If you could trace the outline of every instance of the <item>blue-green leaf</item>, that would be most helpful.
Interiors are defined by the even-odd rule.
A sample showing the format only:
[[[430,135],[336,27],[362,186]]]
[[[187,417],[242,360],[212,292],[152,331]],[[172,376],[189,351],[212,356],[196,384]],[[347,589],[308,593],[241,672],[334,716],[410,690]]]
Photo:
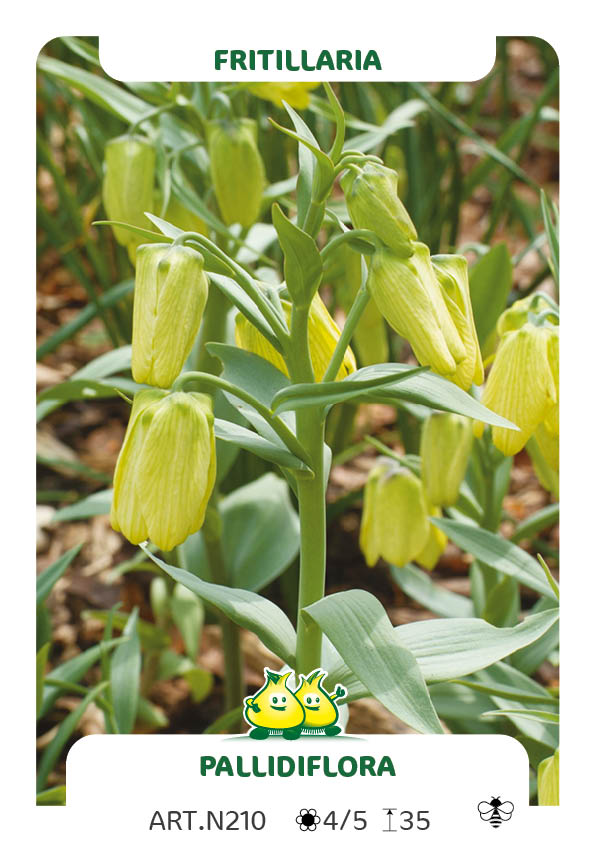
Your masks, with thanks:
[[[58,580],[61,578],[82,547],[82,543],[80,543],[73,548],[69,550],[56,561],[43,570],[37,578],[36,585],[36,601],[38,605],[45,600]]]
[[[442,733],[442,728],[433,706],[423,677],[412,653],[398,639],[381,603],[370,593],[359,590],[351,590],[331,595],[303,609],[304,614],[319,626],[335,647],[347,666],[365,687],[390,711],[416,730],[425,733]]]

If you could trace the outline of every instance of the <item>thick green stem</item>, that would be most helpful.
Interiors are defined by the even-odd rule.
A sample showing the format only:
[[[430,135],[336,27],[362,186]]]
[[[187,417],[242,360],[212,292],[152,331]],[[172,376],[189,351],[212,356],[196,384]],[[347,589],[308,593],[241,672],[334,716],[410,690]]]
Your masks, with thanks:
[[[325,415],[319,407],[304,407],[296,411],[296,430],[298,440],[307,452],[314,476],[310,478],[297,478],[297,485],[300,523],[300,568],[298,604],[296,667],[297,674],[307,674],[321,665],[322,631],[314,624],[306,625],[301,609],[324,597],[326,565],[326,486],[324,466],[324,437]],[[308,328],[309,308],[293,306],[291,329],[292,353],[288,362],[293,383],[315,382],[308,344]]]
[[[310,479],[298,479],[297,483],[300,521],[300,572],[298,606],[296,673],[305,675],[321,665],[322,632],[316,624],[306,625],[300,610],[324,597],[326,566],[326,486],[323,456],[324,436],[324,414],[318,407],[300,409],[297,413],[297,426],[298,438],[305,446],[310,456],[314,470],[314,477]]]

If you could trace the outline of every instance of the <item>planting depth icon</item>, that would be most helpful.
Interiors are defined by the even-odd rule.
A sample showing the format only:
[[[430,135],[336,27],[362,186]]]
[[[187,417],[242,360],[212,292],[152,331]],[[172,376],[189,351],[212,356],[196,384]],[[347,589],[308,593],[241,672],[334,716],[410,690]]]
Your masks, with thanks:
[[[483,821],[489,822],[492,827],[497,828],[504,822],[511,819],[514,808],[513,802],[507,801],[501,802],[499,795],[489,801],[480,801],[477,808]]]
[[[265,668],[265,683],[255,695],[244,698],[244,717],[247,723],[252,726],[248,736],[254,739],[265,739],[271,735],[293,740],[305,735],[312,736],[338,736],[342,730],[338,723],[339,711],[335,700],[346,697],[347,691],[340,685],[336,685],[333,693],[329,694],[322,684],[328,673],[318,668],[306,676],[300,675],[300,684],[294,692],[287,685],[288,679],[295,674],[290,671],[281,674]]]

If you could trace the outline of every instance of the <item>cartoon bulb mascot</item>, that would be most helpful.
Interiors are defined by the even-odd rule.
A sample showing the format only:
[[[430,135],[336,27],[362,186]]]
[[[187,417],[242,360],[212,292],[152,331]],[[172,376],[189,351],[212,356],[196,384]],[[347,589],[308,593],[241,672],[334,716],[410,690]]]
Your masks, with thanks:
[[[253,696],[245,698],[244,716],[247,722],[253,726],[249,733],[250,737],[254,739],[265,739],[271,734],[282,735],[285,739],[292,740],[296,739],[300,736],[305,715],[304,709],[292,691],[287,688],[287,680],[294,674],[290,671],[282,674],[265,669],[266,684]]]
[[[307,729],[307,733],[320,735],[333,736],[341,733],[341,727],[336,724],[339,714],[335,699],[346,697],[346,689],[340,685],[336,685],[333,695],[329,695],[322,685],[322,680],[328,676],[324,670],[315,670],[307,676],[300,676],[301,682],[295,694],[305,711],[305,716],[302,726],[303,730]]]

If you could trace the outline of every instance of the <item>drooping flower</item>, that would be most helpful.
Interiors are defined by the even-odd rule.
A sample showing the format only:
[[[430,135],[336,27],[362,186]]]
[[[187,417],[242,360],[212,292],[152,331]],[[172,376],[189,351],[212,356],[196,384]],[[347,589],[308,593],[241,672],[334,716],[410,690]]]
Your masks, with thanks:
[[[379,459],[376,466],[369,475],[365,488],[360,534],[360,546],[368,566],[373,567],[381,557],[386,561],[401,568],[422,554],[430,536],[428,513],[421,482],[412,472],[395,464],[391,461]]]
[[[132,374],[137,382],[164,388],[170,387],[179,374],[197,336],[208,294],[208,283],[203,268],[203,258],[196,250],[185,246],[156,243],[141,245],[137,250],[137,258],[133,318],[132,353]]]
[[[308,107],[310,100],[309,92],[319,86],[320,82],[261,82],[259,83],[248,83],[246,86],[249,91],[258,97],[273,102],[277,107],[282,108],[284,101],[294,108],[299,109],[304,109]]]
[[[448,379],[467,392],[471,384],[482,385],[484,377],[482,357],[473,315],[468,278],[467,261],[462,255],[436,255],[431,258],[436,276],[441,288],[446,306],[465,349],[465,358],[459,362],[454,375],[447,375]]]
[[[466,357],[466,350],[448,310],[430,260],[429,249],[423,243],[413,243],[414,254],[408,259],[399,258],[388,249],[376,250],[371,260],[368,281],[369,288],[378,308],[392,328],[409,342],[415,355],[422,365],[428,365],[437,373],[447,376],[456,374],[457,367]]]
[[[142,135],[129,135],[125,134],[108,141],[105,147],[105,169],[103,183],[103,203],[108,219],[133,225],[142,228],[148,228],[149,224],[145,212],[153,212],[156,151],[152,143]],[[143,241],[142,237],[134,232],[119,226],[113,226],[115,239],[122,245],[127,247],[132,259],[137,245]]]
[[[114,476],[114,492],[111,513],[111,527],[122,532],[130,542],[136,544],[149,540],[165,551],[171,550],[202,526],[208,501],[214,485],[216,465],[213,419],[210,397],[202,394],[178,392],[169,393],[158,389],[146,389],[136,394],[123,446],[119,455]]]
[[[313,370],[317,382],[321,381],[326,371],[340,336],[340,330],[328,311],[318,293],[316,293],[311,304],[308,322],[308,341]],[[256,354],[267,360],[288,376],[288,371],[283,357],[245,316],[239,313],[236,318],[235,337],[237,346]],[[348,347],[336,378],[339,381],[356,370],[356,363],[352,350]],[[290,323],[292,306],[289,302],[281,301],[288,325]]]
[[[392,169],[373,162],[367,162],[362,168],[352,164],[341,180],[341,185],[344,192],[350,217],[356,228],[372,230],[397,256],[407,258],[413,254],[413,243],[417,238],[417,232],[409,215],[398,194],[398,174]]]
[[[453,413],[441,412],[431,414],[423,423],[420,449],[422,481],[428,502],[433,506],[450,506],[456,503],[459,493],[460,486],[464,478],[473,442],[472,423],[470,419]]]
[[[265,183],[265,174],[264,165],[257,146],[257,123],[249,118],[210,121],[207,126],[207,138],[213,184],[222,219],[227,226],[238,222],[244,227],[249,227],[259,218]]]
[[[551,417],[551,413],[558,401],[558,389],[555,371],[552,364],[556,354],[550,349],[557,341],[557,330],[550,325],[537,325],[527,321],[520,329],[506,332],[497,349],[482,398],[484,405],[519,426],[518,431],[497,427],[493,427],[492,434],[494,445],[506,455],[514,455],[521,450],[542,422]]]

